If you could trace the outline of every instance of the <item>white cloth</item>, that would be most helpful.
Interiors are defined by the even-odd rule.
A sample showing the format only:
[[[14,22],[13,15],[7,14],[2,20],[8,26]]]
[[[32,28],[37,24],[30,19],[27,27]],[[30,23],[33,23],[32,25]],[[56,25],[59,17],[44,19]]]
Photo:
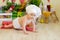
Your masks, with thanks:
[[[13,20],[13,27],[17,29],[20,29],[21,27],[21,26],[18,21],[19,17]]]
[[[13,20],[13,27],[16,29],[21,29],[21,23],[20,25],[18,21],[19,17]],[[29,23],[33,22],[33,19],[29,20],[27,19],[25,24],[29,24]]]
[[[39,17],[41,14],[41,9],[38,7],[34,5],[28,5],[26,8],[26,10],[27,14],[34,13],[36,15],[35,18]]]

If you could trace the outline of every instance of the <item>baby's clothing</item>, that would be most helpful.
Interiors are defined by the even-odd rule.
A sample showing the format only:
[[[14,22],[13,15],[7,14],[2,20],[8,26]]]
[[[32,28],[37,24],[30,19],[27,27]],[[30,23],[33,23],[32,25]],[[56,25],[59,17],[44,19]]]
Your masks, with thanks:
[[[27,14],[33,13],[37,16],[34,17],[39,18],[37,17],[41,16],[41,9],[35,5],[30,5],[26,7],[26,10]]]
[[[13,20],[13,27],[16,29],[21,29],[21,23],[20,25],[18,21],[19,17]],[[25,25],[26,23],[27,25],[33,21],[33,19],[28,20],[27,18]]]
[[[19,17],[13,20],[13,27],[17,29],[20,29],[21,27],[21,26],[18,21]]]

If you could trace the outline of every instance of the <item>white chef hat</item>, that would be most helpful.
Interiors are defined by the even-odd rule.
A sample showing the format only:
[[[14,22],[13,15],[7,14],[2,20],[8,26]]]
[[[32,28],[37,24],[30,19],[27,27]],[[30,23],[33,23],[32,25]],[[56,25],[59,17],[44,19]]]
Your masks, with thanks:
[[[37,16],[34,17],[39,17],[41,14],[41,9],[38,7],[34,5],[30,5],[26,7],[26,10],[27,14],[33,13]]]

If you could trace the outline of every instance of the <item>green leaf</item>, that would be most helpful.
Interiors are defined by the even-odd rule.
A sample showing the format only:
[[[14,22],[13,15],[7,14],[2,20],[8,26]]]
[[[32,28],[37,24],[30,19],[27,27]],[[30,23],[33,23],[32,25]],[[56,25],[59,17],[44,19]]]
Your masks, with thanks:
[[[19,10],[21,6],[19,4],[15,4],[15,8],[14,9],[15,11],[19,11]]]
[[[21,17],[24,16],[24,12],[18,12],[17,17]]]
[[[41,2],[41,0],[30,0],[29,4],[33,4],[37,6],[39,6]]]
[[[10,8],[12,4],[12,2],[7,2],[7,7]]]

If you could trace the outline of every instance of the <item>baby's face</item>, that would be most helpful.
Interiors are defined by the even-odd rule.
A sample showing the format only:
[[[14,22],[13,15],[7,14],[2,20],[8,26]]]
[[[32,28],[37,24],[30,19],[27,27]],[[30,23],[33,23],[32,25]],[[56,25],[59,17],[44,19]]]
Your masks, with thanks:
[[[29,15],[34,16],[36,15],[32,13]]]
[[[34,19],[34,18],[36,15],[32,13],[28,14],[30,15],[30,17]]]

